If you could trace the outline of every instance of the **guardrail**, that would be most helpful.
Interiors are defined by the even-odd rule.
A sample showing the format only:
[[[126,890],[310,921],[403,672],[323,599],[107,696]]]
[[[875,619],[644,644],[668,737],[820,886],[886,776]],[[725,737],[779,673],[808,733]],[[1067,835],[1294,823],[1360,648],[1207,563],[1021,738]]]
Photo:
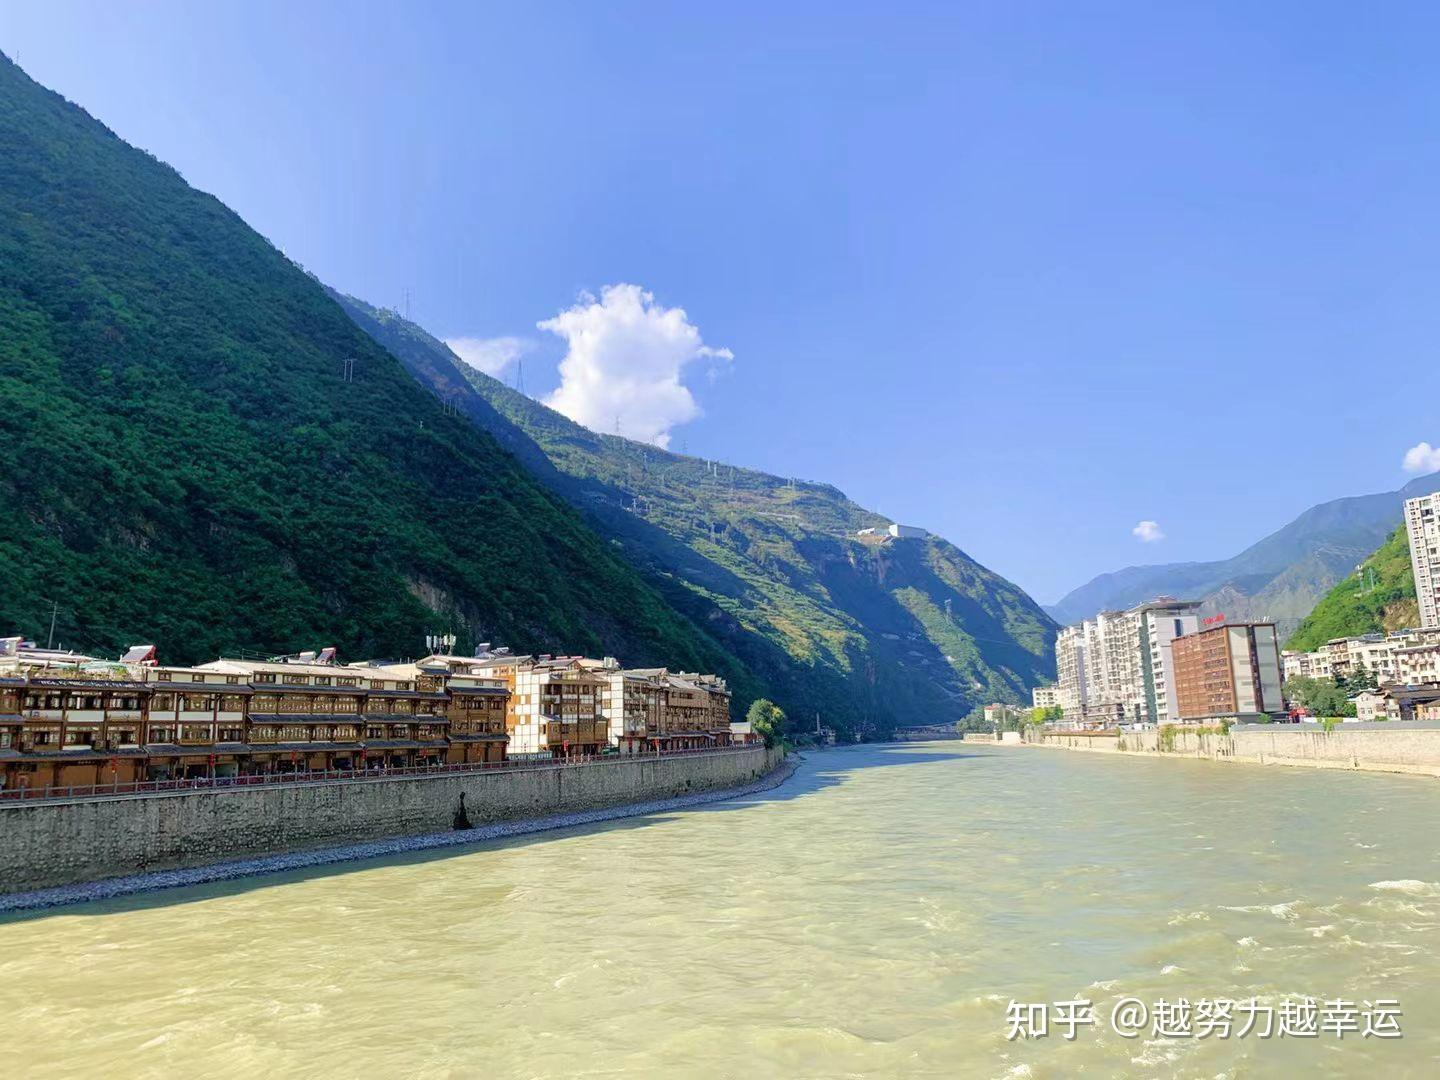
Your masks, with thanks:
[[[605,754],[534,760],[385,767],[343,770],[324,770],[149,781],[58,787],[0,789],[0,805],[149,794],[180,793],[344,781],[360,782],[412,777],[461,775],[481,773],[538,771],[548,769],[610,764],[707,754],[727,754],[753,749],[760,743],[627,754]]]

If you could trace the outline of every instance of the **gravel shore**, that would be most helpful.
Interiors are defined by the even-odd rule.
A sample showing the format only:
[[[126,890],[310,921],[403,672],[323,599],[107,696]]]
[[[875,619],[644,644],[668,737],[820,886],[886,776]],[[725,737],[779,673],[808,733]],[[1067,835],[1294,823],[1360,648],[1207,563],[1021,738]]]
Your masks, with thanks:
[[[161,890],[430,849],[482,843],[489,840],[567,828],[617,819],[677,810],[726,800],[775,789],[794,773],[802,759],[792,754],[780,766],[758,781],[739,787],[578,813],[556,815],[485,825],[470,829],[388,839],[345,846],[225,862],[197,868],[151,872],[88,883],[0,896],[0,913],[59,907]]]

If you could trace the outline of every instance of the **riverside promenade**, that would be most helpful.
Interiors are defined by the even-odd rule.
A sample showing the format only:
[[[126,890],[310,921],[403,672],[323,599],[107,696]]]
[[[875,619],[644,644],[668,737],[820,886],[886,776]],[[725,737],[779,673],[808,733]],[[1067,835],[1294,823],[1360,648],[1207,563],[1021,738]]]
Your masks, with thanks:
[[[603,810],[742,787],[768,775],[783,761],[783,751],[755,745],[685,753],[608,757],[577,763],[527,763],[508,767],[411,775],[388,775],[20,801],[0,803],[0,894],[39,890],[146,872],[191,869],[221,862],[456,830],[460,833],[498,824]]]

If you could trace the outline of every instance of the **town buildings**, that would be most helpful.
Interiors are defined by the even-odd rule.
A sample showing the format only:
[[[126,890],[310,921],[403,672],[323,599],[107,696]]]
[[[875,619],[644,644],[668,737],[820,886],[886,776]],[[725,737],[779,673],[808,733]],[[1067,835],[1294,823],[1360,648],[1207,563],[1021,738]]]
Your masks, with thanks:
[[[1405,504],[1405,518],[1420,616],[1421,627],[1440,627],[1440,491],[1408,500]]]
[[[1060,691],[1057,685],[1035,687],[1032,691],[1032,707],[1039,709],[1053,708],[1059,705]]]
[[[1353,637],[1332,639],[1312,652],[1287,651],[1283,655],[1284,677],[1337,678],[1348,679],[1363,672],[1373,676],[1378,685],[1419,685],[1440,681],[1440,627],[1422,627]]]
[[[1179,719],[1187,722],[1224,719],[1247,721],[1283,712],[1282,680],[1276,629],[1273,623],[1236,623],[1211,626],[1174,639],[1172,644],[1175,696]]]
[[[1165,723],[1179,719],[1172,692],[1173,678],[1172,643],[1177,637],[1197,630],[1199,602],[1161,597],[1125,611],[1105,611],[1079,625],[1062,629],[1056,639],[1057,676],[1056,697],[1068,717],[1107,723]]]
[[[224,658],[192,667],[160,665],[151,647],[132,649],[119,661],[32,647],[14,637],[0,640],[0,781],[6,788],[73,786],[155,780],[236,778],[260,774],[500,763],[510,757],[573,758],[606,752],[635,753],[729,745],[731,697],[723,679],[709,674],[622,670],[615,660],[514,656],[501,649],[475,657],[435,654],[408,662],[376,661],[340,664],[331,649],[263,660]]]
[[[982,711],[985,723],[994,726],[997,730],[1004,725],[1020,723],[1024,716],[1024,711],[1021,707],[1004,703],[992,703],[984,706]]]

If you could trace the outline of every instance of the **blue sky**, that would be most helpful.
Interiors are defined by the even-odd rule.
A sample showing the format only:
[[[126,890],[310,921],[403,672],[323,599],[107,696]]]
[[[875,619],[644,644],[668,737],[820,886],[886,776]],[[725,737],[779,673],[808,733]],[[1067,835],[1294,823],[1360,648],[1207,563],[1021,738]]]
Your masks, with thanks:
[[[1440,341],[1440,67],[1432,61],[1440,10],[1422,6],[1053,4],[883,5],[809,4],[68,4],[0,3],[0,46],[32,74],[219,197],[321,279],[376,303],[404,307],[433,332],[524,351],[526,390],[552,393],[569,342],[573,399],[631,342],[655,367],[654,415],[627,417],[634,434],[668,432],[672,448],[838,485],[863,504],[939,532],[1047,602],[1102,571],[1131,563],[1226,557],[1319,500],[1400,486],[1407,449],[1439,441]],[[604,288],[633,284],[627,323]],[[608,416],[615,389],[582,407]]]

